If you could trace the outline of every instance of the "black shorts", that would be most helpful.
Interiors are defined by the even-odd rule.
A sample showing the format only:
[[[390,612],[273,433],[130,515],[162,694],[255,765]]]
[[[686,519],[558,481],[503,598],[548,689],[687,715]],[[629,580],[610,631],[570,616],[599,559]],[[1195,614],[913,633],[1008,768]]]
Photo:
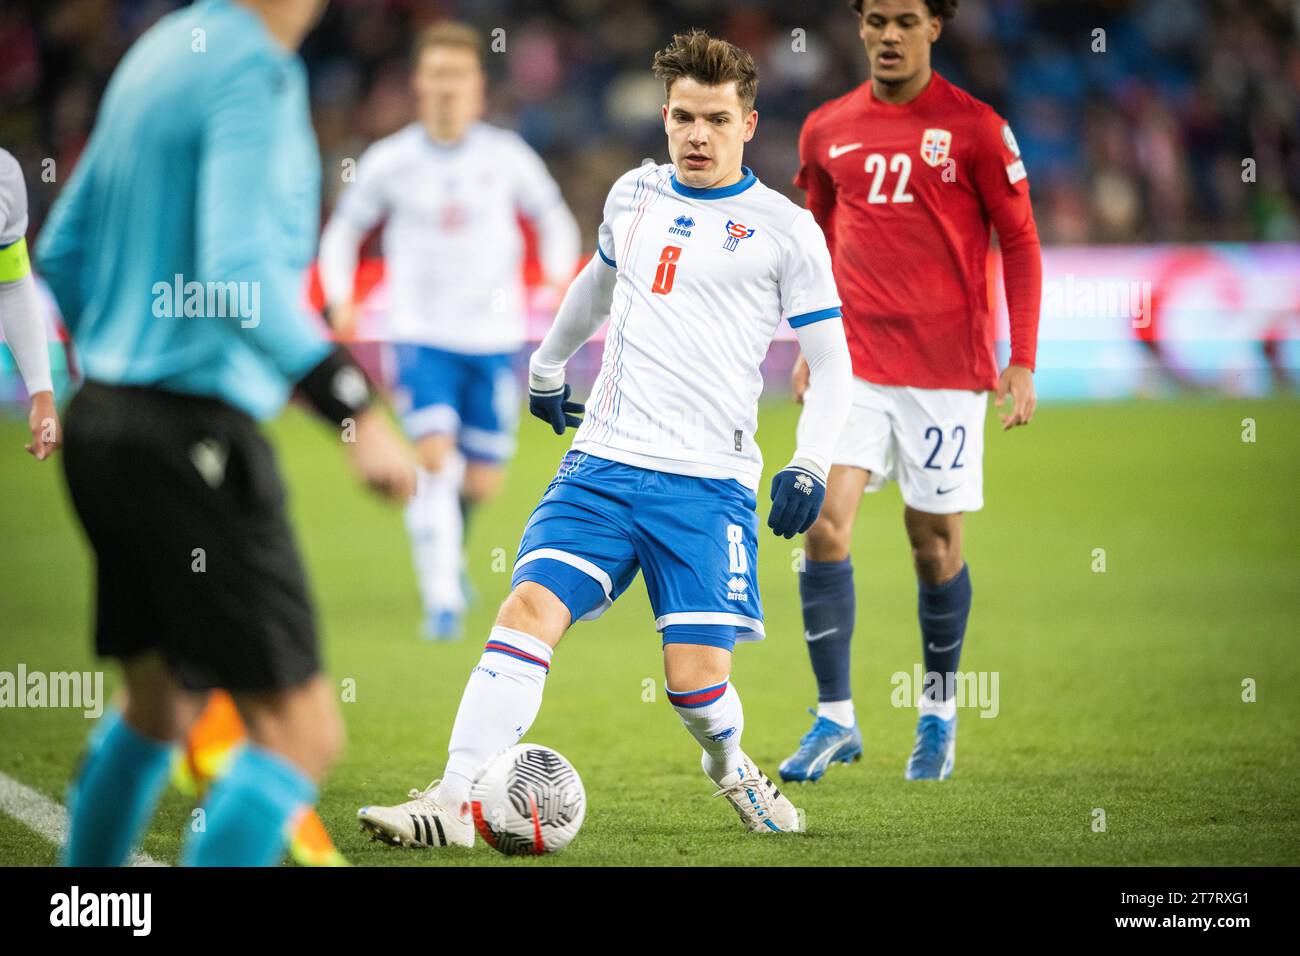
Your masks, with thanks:
[[[125,660],[158,650],[182,684],[193,689],[220,687],[237,691],[273,690],[296,686],[321,670],[316,628],[301,561],[285,512],[285,493],[272,452],[252,417],[220,401],[150,388],[85,383],[66,409],[63,464],[72,500],[89,539],[97,562],[96,649],[101,655]]]

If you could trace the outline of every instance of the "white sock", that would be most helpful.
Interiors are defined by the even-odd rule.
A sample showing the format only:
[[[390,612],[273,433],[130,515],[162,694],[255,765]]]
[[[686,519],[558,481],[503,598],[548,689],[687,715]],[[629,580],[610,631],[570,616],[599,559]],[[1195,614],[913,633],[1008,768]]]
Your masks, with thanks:
[[[844,727],[852,727],[855,722],[855,710],[852,700],[819,702],[817,708],[817,716],[824,717]]]
[[[489,758],[519,742],[534,721],[541,705],[545,680],[553,649],[538,638],[516,630],[496,625],[492,631],[479,662],[472,670],[460,703],[450,739],[449,756],[439,794],[440,799],[447,807],[460,808],[468,801],[471,780]]]
[[[931,695],[922,695],[918,705],[920,716],[935,715],[944,720],[952,720],[956,715],[956,700],[955,696],[939,701],[934,700]]]
[[[693,691],[675,691],[664,685],[670,702],[687,728],[704,750],[703,766],[707,775],[716,783],[739,768],[744,760],[740,745],[744,722],[743,710],[740,699],[733,685],[728,681]]]
[[[457,453],[451,453],[438,472],[420,471],[416,494],[406,505],[406,522],[411,539],[423,606],[426,611],[439,610],[463,611],[465,603],[460,578],[463,547],[462,513],[459,500],[464,470],[464,459]]]

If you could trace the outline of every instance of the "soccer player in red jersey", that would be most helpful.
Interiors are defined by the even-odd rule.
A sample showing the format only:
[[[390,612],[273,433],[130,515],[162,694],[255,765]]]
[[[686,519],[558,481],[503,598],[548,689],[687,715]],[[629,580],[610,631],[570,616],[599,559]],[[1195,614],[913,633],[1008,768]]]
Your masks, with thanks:
[[[946,779],[955,754],[956,708],[953,687],[971,601],[970,575],[961,553],[962,513],[982,508],[982,454],[987,391],[994,390],[998,407],[1010,396],[1012,409],[1001,415],[1003,431],[1029,423],[1035,408],[1033,374],[1041,291],[1041,260],[1024,164],[1009,125],[992,108],[949,83],[931,68],[931,47],[956,9],[958,0],[852,0],[873,78],[809,114],[801,134],[798,185],[807,191],[807,204],[828,239],[853,365],[856,402],[835,454],[823,510],[806,537],[806,564],[799,578],[806,638],[818,686],[819,705],[813,727],[779,770],[784,780],[817,780],[832,762],[852,762],[863,749],[851,699],[849,666],[855,602],[849,543],[861,495],[895,479],[905,502],[904,521],[918,578],[919,612],[926,677],[914,749],[906,769],[907,779]],[[991,227],[1001,244],[1011,335],[1010,365],[998,374],[986,274]],[[802,401],[810,377],[802,360],[794,371],[795,399]]]

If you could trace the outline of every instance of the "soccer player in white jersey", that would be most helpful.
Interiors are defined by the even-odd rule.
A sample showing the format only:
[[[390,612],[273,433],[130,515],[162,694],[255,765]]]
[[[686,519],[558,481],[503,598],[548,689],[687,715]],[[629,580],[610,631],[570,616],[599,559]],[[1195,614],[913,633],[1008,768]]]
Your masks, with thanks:
[[[358,318],[353,283],[359,247],[367,233],[383,220],[382,240],[389,296],[387,339],[393,343],[397,405],[409,438],[416,444],[424,473],[406,514],[425,613],[425,635],[436,640],[457,637],[466,601],[461,582],[464,521],[472,507],[492,497],[501,485],[504,462],[512,455],[519,400],[512,364],[526,337],[522,280],[523,241],[516,217],[521,213],[536,226],[545,279],[560,288],[571,279],[581,247],[578,226],[541,159],[516,133],[481,122],[485,82],[481,38],[471,26],[447,22],[428,27],[415,41],[412,80],[419,119],[373,145],[359,158],[356,182],[346,189],[321,239],[320,269],[331,320],[342,333],[352,332]]]
[[[490,756],[520,741],[537,715],[554,649],[573,621],[598,618],[642,571],[663,645],[667,698],[701,748],[704,773],[754,833],[799,830],[798,811],[742,751],[743,712],[729,675],[735,642],[763,638],[763,618],[758,590],[756,494],[763,464],[755,439],[761,362],[782,317],[794,327],[814,382],[794,458],[772,478],[769,528],[787,538],[810,526],[820,507],[832,452],[851,405],[851,371],[826,242],[810,213],[759,182],[741,160],[756,127],[756,71],[747,52],[698,31],[677,36],[654,60],[655,75],[665,82],[664,123],[672,164],[640,166],[620,176],[608,195],[598,236],[598,254],[573,281],[552,328],[530,360],[530,410],[560,433],[578,425],[573,445],[524,529],[509,595],[464,692],[451,736],[445,774],[402,806],[359,809],[362,828],[395,845],[418,846],[473,845],[472,778]],[[583,421],[565,380],[565,362],[608,319],[604,360]]]
[[[54,398],[46,334],[32,274],[25,236],[28,225],[28,205],[24,179],[20,164],[8,151],[0,148],[0,328],[22,375],[30,401],[29,420],[32,442],[24,447],[39,460],[47,458],[60,444],[60,425]]]

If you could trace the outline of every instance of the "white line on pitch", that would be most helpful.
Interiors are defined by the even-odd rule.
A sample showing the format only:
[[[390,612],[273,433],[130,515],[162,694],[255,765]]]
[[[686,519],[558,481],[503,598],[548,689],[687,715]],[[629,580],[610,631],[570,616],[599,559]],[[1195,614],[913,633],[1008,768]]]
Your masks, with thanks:
[[[0,771],[0,811],[15,819],[48,841],[61,848],[65,844],[68,831],[68,818],[66,809],[60,804]],[[131,866],[162,866],[166,865],[137,850],[131,857]]]

